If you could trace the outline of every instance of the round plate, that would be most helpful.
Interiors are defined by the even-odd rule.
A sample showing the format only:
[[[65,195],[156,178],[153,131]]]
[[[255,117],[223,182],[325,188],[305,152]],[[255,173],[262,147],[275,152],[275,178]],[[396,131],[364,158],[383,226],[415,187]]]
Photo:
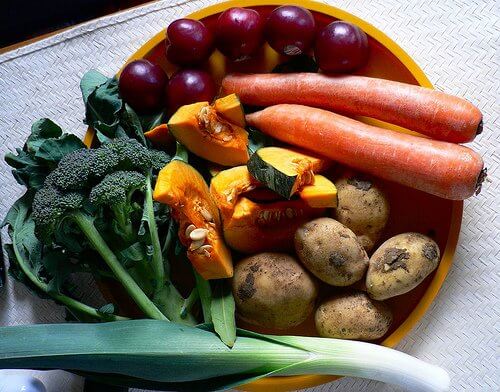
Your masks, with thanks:
[[[426,234],[434,238],[440,247],[442,258],[436,271],[432,274],[420,285],[409,293],[386,301],[394,312],[394,322],[388,334],[378,342],[385,346],[393,347],[406,335],[424,314],[437,294],[451,266],[461,225],[463,202],[446,200],[395,184],[385,182],[391,205],[391,216],[386,234],[386,238],[399,233],[413,231]],[[312,11],[320,28],[334,20],[340,19],[357,25],[365,31],[369,37],[371,55],[368,65],[356,73],[360,74],[399,81],[434,88],[419,66],[401,48],[382,32],[366,22],[340,9],[311,1],[302,0],[300,4]],[[210,71],[218,84],[227,72],[269,72],[276,64],[286,60],[266,45],[254,59],[245,62],[235,63],[227,62],[219,52],[215,52],[204,67]],[[287,391],[315,386],[337,379],[331,376],[306,375],[306,376],[272,377],[259,380],[240,388],[249,391]],[[289,3],[281,0],[236,0],[218,4],[205,8],[185,17],[202,20],[209,28],[213,29],[219,13],[231,7],[239,6],[251,7],[259,11],[265,18],[276,6]],[[146,58],[162,66],[170,76],[177,68],[168,62],[165,57],[165,31],[161,31],[140,48],[127,62],[141,58]],[[297,328],[281,332],[258,329],[259,332],[305,335],[315,335],[313,319],[311,318]],[[376,125],[404,132],[411,132],[402,128],[368,118],[357,118],[363,121]],[[89,131],[85,138],[86,145],[90,145],[94,134]],[[255,327],[241,324],[245,328],[256,330]]]

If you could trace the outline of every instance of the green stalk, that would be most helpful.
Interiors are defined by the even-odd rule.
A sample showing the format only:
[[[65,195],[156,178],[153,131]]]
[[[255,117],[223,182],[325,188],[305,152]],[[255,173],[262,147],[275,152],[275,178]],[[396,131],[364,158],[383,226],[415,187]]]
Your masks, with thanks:
[[[198,291],[195,287],[191,292],[189,296],[185,299],[183,304],[181,308],[180,314],[181,318],[185,318],[199,298]]]
[[[165,273],[162,254],[161,246],[154,214],[151,181],[151,172],[149,172],[146,177],[145,202],[144,206],[146,214],[153,251],[152,258],[152,268],[155,275],[156,288],[155,293],[162,287],[165,280]]]
[[[98,252],[128,293],[147,317],[159,320],[168,320],[163,314],[147,296],[141,289],[121,264],[115,255],[106,243],[95,227],[91,218],[80,212],[72,214],[73,219],[87,238],[94,249]]]
[[[79,301],[65,295],[51,291],[49,289],[47,284],[41,281],[34,275],[19,251],[17,244],[15,232],[14,231],[12,246],[17,263],[19,267],[29,280],[39,289],[46,294],[65,306],[70,310],[88,315],[90,317],[105,321],[111,321],[128,320],[128,318],[112,314],[104,316],[95,309]]]
[[[263,335],[238,329],[238,338],[231,349],[224,345],[213,332],[155,320],[131,320],[117,322],[94,324],[58,324],[6,327],[0,328],[0,368],[65,369],[85,375],[99,373],[111,377],[114,383],[127,386],[136,385],[138,381],[154,384],[157,389],[168,390],[225,390],[268,375],[278,376],[313,374],[342,375],[366,378],[399,385],[410,391],[446,391],[449,387],[449,377],[443,369],[423,362],[406,354],[378,345],[355,341],[307,337]]]
[[[128,216],[124,212],[124,205],[120,203],[119,204],[110,206],[110,207],[123,235],[123,239],[124,239],[126,243],[131,243],[135,241],[136,235],[134,231],[132,223]]]
[[[193,269],[194,277],[195,275],[196,286],[201,303],[204,320],[205,323],[211,323],[212,321],[211,309],[212,293],[210,283],[204,279]]]

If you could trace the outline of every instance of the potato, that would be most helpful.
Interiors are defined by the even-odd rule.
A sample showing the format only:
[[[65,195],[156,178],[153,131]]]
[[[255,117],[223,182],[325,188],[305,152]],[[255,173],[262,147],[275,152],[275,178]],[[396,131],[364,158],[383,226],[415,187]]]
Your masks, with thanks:
[[[362,278],[368,266],[368,256],[353,232],[343,225],[332,218],[322,217],[309,222],[299,227],[296,232],[294,238],[296,253],[302,262],[316,277],[329,284],[336,286],[349,286]]]
[[[313,310],[318,292],[317,284],[314,279],[294,257],[281,253],[261,253],[243,259],[236,265],[232,282],[232,289],[236,304],[238,316],[244,321],[259,326],[276,329],[285,329],[302,323]]]
[[[355,175],[345,175],[335,182],[338,198],[338,205],[334,212],[334,216],[336,220],[343,224],[354,232],[367,252],[371,251],[376,243],[380,238],[389,218],[389,203],[387,197],[378,184],[370,179],[366,179]]]
[[[371,297],[378,300],[382,300],[403,294],[411,290],[421,283],[438,265],[440,258],[440,253],[439,248],[435,241],[428,237],[419,233],[405,233],[394,236],[383,243],[374,253],[370,258],[368,272],[366,278],[366,283],[367,291]]]
[[[315,316],[315,324],[319,335],[323,337],[346,339],[371,340],[380,338],[386,334],[392,322],[392,314],[389,308],[383,303],[370,299],[366,293],[359,291],[352,291],[354,292],[345,293],[334,296],[321,304],[316,311]]]

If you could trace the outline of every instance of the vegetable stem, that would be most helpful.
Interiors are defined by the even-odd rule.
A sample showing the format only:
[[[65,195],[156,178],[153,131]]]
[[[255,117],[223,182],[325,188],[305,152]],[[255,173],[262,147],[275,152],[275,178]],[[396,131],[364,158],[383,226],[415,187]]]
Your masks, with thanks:
[[[204,279],[193,269],[194,277],[195,275],[196,286],[201,303],[204,320],[205,323],[212,323],[211,308],[212,295],[210,283]]]
[[[162,286],[165,280],[165,273],[159,236],[154,214],[152,194],[151,177],[151,173],[150,171],[146,177],[145,202],[144,208],[147,216],[147,221],[153,250],[152,259],[152,266],[155,277],[155,292],[157,292]]]
[[[163,314],[141,289],[121,264],[115,255],[106,243],[93,224],[92,219],[79,212],[72,214],[73,219],[87,238],[92,246],[101,256],[120,282],[139,307],[148,317],[159,320],[169,320]]]
[[[180,314],[181,318],[185,318],[187,315],[199,298],[198,291],[195,287],[191,292],[189,296],[184,301],[184,303],[181,308]]]
[[[32,272],[30,268],[26,265],[26,261],[22,256],[17,246],[17,239],[15,234],[13,235],[12,247],[18,264],[22,271],[31,282],[39,289],[69,309],[78,312],[86,314],[91,317],[102,320],[111,321],[127,320],[129,318],[111,314],[105,316],[96,309],[81,302],[65,295],[51,291],[49,289],[47,284],[39,280]]]
[[[119,385],[133,385],[133,381],[153,382],[160,390],[225,390],[265,376],[282,376],[312,374],[339,375],[367,378],[401,386],[410,391],[445,392],[449,387],[449,377],[444,370],[392,349],[365,342],[312,337],[264,335],[244,330],[237,330],[238,338],[231,349],[224,345],[212,331],[155,320],[131,320],[109,323],[87,324],[58,324],[6,327],[0,328],[0,368],[12,368],[64,369],[80,373],[114,374]]]

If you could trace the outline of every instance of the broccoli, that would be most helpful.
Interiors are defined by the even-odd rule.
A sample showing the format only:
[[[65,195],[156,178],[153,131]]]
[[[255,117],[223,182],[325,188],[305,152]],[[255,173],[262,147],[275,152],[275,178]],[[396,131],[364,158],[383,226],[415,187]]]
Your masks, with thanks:
[[[87,212],[82,208],[86,197],[82,193],[76,192],[64,192],[56,188],[52,182],[48,181],[44,186],[36,192],[32,206],[32,216],[38,232],[42,233],[45,238],[49,237],[53,233],[58,229],[58,225],[64,220],[68,220],[76,224],[82,233],[87,239],[91,245],[100,255],[117,278],[122,284],[137,304],[145,314],[152,318],[165,320],[166,318],[148,297],[120,263],[118,259],[94,225],[94,217]]]
[[[158,171],[169,161],[169,157],[165,152],[156,150],[149,150],[134,139],[120,138],[111,141],[95,149],[78,149],[64,156],[61,160],[56,168],[48,175],[46,180],[62,190],[68,191],[89,189],[98,182],[106,175],[115,171],[128,170],[138,171],[146,173],[150,170]]]
[[[78,149],[64,156],[56,167],[47,177],[43,186],[35,194],[32,206],[32,217],[38,234],[46,243],[55,242],[55,234],[61,229],[65,229],[62,224],[72,224],[71,228],[77,228],[76,232],[84,236],[91,248],[98,252],[113,274],[121,283],[147,317],[194,323],[194,318],[181,319],[180,308],[184,300],[166,276],[158,229],[155,218],[152,195],[153,173],[167,163],[169,158],[167,154],[161,151],[149,150],[133,139],[115,139],[95,149]],[[151,300],[134,278],[135,271],[128,271],[120,262],[124,257],[122,252],[135,252],[144,245],[147,250],[142,257],[146,270],[151,271],[152,276],[146,277],[154,289]],[[106,242],[107,235],[101,235],[111,226],[119,238],[118,254],[115,242],[111,248]],[[133,213],[140,212],[139,219],[135,220]],[[108,216],[112,218],[103,222],[101,218]],[[134,196],[136,191],[140,191],[140,195]]]
[[[135,237],[130,216],[131,213],[141,207],[134,207],[132,203],[132,196],[135,191],[144,189],[147,179],[143,174],[133,171],[117,171],[105,176],[102,181],[92,188],[89,199],[92,204],[96,206],[105,206],[110,208],[113,214],[117,224],[118,230],[123,235],[125,242],[132,242]]]
[[[56,168],[48,175],[46,180],[63,190],[82,190],[88,188],[91,183],[97,179],[101,178],[108,173],[116,169],[120,163],[119,155],[112,151],[103,148],[91,149],[82,148],[74,151],[63,157]]]

